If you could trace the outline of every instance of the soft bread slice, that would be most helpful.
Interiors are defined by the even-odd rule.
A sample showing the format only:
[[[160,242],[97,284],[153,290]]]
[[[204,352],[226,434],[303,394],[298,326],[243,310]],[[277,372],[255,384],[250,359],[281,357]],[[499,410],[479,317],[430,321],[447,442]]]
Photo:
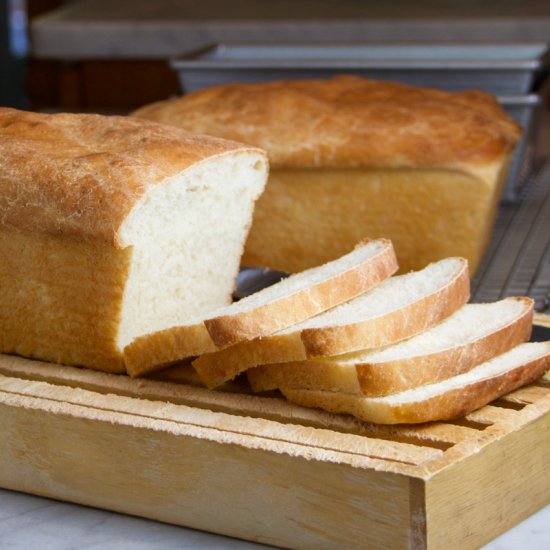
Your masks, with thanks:
[[[381,347],[410,337],[434,325],[450,315],[467,302],[469,295],[469,282],[467,261],[461,258],[448,258],[432,264],[420,271],[390,278],[372,290],[338,307],[272,335],[238,343],[231,347],[201,356],[192,363],[207,387],[214,388],[233,378],[238,374],[258,365],[305,360],[312,357],[336,355],[362,349]]]
[[[398,268],[397,261],[392,243],[386,239],[361,242],[353,251],[331,262],[296,274],[225,308],[217,310],[215,316],[205,319],[204,323],[217,348],[224,348],[241,341],[267,335],[286,328],[351,299],[369,290],[396,272]]]
[[[279,388],[320,390],[372,396],[381,396],[399,392],[415,387],[433,383],[465,372],[477,365],[528,340],[531,333],[533,314],[533,301],[525,297],[514,297],[488,304],[468,304],[438,325],[412,338],[380,350],[355,352],[335,357],[319,358],[306,361],[260,366],[246,372],[253,391],[265,391]]]
[[[264,336],[288,327],[351,299],[372,288],[395,273],[398,267],[392,243],[385,239],[361,242],[354,250],[342,257],[323,265],[291,276],[229,306],[218,309],[211,314],[186,325],[177,326],[142,336],[130,343],[124,350],[125,366],[131,376],[143,375],[183,359],[211,352],[239,341]]]
[[[521,386],[534,381],[542,376],[550,367],[550,342],[523,343],[503,354],[477,366],[468,372],[433,384],[382,397],[364,397],[325,391],[282,389],[283,394],[291,401],[304,406],[320,408],[330,412],[350,414],[361,420],[380,424],[419,423],[440,420],[447,420],[462,416],[480,407]]]

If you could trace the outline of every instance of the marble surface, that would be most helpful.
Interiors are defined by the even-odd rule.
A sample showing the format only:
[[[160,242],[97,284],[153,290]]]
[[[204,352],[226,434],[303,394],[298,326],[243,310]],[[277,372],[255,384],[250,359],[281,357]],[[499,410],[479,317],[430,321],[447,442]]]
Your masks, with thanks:
[[[138,550],[202,549],[215,550],[227,549],[234,550],[251,550],[269,547],[263,545],[242,541],[221,536],[124,515],[0,489],[0,548],[14,550],[65,550],[98,549],[121,550],[125,549]],[[547,506],[518,525],[483,547],[483,550],[546,550],[550,549],[550,506]]]

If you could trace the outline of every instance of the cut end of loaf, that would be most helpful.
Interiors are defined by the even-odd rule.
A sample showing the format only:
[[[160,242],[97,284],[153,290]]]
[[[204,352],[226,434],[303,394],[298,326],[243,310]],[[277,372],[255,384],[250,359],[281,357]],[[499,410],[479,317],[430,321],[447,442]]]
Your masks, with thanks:
[[[267,163],[261,153],[246,150],[209,158],[156,186],[136,205],[120,229],[120,240],[132,249],[132,264],[124,295],[121,324],[118,339],[121,350],[137,336],[184,324],[230,302],[247,232],[251,223],[253,204],[263,190],[267,175]]]

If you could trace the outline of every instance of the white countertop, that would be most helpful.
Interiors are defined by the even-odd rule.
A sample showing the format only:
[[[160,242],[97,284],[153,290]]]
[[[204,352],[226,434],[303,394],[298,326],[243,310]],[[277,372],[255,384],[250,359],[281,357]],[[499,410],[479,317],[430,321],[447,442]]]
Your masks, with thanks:
[[[268,548],[267,546],[238,540],[194,530],[82,506],[69,504],[6,490],[0,490],[0,548],[14,550],[46,550],[101,549],[116,550],[129,549],[133,550],[206,549],[210,550]],[[548,550],[550,546],[550,504],[486,546],[482,550]]]

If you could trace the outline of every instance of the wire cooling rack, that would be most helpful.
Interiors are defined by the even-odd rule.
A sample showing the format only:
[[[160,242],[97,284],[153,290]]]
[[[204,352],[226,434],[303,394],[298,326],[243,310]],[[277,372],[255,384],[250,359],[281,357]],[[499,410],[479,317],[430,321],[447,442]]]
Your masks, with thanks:
[[[535,306],[538,311],[548,311],[550,307],[550,158],[547,158],[540,168],[529,179],[516,204],[504,204],[500,206],[490,246],[472,283],[472,300],[476,302],[494,301],[507,296],[518,295],[527,295],[535,300]]]

